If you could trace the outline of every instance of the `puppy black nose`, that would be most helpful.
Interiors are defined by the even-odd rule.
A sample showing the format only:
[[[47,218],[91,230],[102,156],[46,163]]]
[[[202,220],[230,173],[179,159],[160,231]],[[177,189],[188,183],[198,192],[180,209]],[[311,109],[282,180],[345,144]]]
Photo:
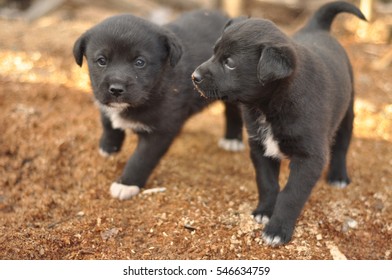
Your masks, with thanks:
[[[202,82],[203,79],[200,73],[197,70],[193,72],[192,76],[192,80],[196,83],[198,84]]]
[[[125,87],[123,85],[119,84],[112,84],[111,86],[110,84],[109,90],[110,94],[111,94],[116,97],[118,97],[122,95],[125,91]]]

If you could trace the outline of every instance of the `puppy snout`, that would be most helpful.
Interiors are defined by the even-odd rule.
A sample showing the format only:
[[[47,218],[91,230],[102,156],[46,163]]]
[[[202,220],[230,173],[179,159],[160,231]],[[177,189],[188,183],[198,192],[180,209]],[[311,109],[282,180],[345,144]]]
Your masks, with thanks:
[[[125,86],[121,84],[115,83],[116,84],[111,84],[109,87],[109,93],[114,96],[117,97],[121,96],[125,91]]]
[[[203,78],[199,71],[197,70],[195,70],[192,75],[192,79],[196,84],[200,84],[203,80]]]

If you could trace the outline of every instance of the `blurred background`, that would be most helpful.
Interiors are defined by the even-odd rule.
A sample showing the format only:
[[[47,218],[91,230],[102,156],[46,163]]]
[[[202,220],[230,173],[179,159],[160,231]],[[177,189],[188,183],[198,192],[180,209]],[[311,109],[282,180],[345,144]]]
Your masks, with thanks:
[[[62,52],[68,54],[74,40],[85,30],[107,17],[117,13],[131,13],[145,18],[159,24],[163,24],[175,18],[178,14],[187,10],[204,8],[224,10],[227,14],[233,17],[243,15],[271,19],[289,33],[295,31],[317,7],[329,1],[326,0],[191,0],[187,1],[175,0],[98,0],[94,1],[82,0],[0,0],[1,35],[0,48],[6,50],[22,51],[24,49],[30,51],[36,51],[32,61],[39,62],[40,50],[50,53]],[[387,49],[390,45],[392,38],[392,0],[357,0],[352,2],[359,6],[368,19],[369,23],[361,22],[351,16],[343,23],[345,30],[339,29],[335,32],[342,33],[347,31],[355,35],[355,40],[361,43],[372,43],[386,46],[378,49],[372,48],[371,53],[376,56],[372,60],[372,68],[383,69],[391,64],[392,56],[392,51]],[[7,69],[19,59],[11,59],[15,62],[10,64],[6,58],[1,68],[0,73],[13,76],[18,75],[19,69]],[[62,74],[70,77],[72,70]]]

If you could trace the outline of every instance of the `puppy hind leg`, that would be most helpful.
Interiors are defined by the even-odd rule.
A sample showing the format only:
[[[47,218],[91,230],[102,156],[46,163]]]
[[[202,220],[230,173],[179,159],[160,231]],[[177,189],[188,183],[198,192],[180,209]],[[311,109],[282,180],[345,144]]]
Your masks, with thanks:
[[[342,188],[346,187],[350,182],[347,172],[346,157],[352,135],[354,114],[353,109],[353,104],[351,104],[344,118],[341,123],[337,132],[335,138],[331,151],[331,158],[328,171],[327,180],[330,185]]]
[[[120,151],[124,140],[125,138],[125,133],[123,130],[119,129],[115,129],[112,127],[111,120],[103,113],[101,113],[101,121],[103,129],[103,130],[99,143],[99,152],[102,156],[107,157],[111,155]]]
[[[242,129],[243,125],[240,108],[236,104],[225,102],[225,136],[219,140],[218,145],[221,148],[225,150],[230,151],[236,152],[244,150],[245,147],[242,140]]]

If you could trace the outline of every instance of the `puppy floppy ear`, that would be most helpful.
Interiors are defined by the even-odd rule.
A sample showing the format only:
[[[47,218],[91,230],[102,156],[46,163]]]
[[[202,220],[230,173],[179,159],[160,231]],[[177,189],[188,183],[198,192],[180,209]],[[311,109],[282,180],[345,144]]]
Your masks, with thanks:
[[[266,46],[262,51],[260,59],[257,68],[257,74],[259,82],[264,85],[269,82],[276,80],[285,78],[289,76],[293,73],[295,66],[295,56],[294,51],[291,47],[287,46]]]
[[[88,42],[88,38],[87,34],[83,34],[78,38],[74,44],[73,50],[73,54],[76,62],[79,66],[82,66],[83,62],[83,56],[85,55],[87,40]]]
[[[168,57],[170,62],[170,64],[172,67],[176,66],[182,56],[183,50],[182,46],[178,38],[172,32],[168,31],[166,31],[164,36],[165,44],[166,49],[168,53]]]

